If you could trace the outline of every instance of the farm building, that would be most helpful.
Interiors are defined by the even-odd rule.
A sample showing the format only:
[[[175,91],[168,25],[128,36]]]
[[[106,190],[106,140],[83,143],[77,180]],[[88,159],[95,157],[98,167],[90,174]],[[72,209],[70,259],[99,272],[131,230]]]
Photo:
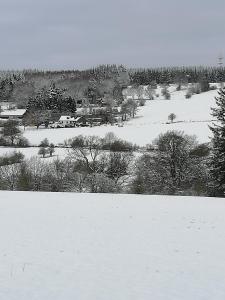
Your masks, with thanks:
[[[58,122],[60,122],[58,123],[64,126],[64,127],[69,126],[75,126],[76,121],[74,117],[68,116],[61,116]]]
[[[3,120],[11,120],[22,121],[22,120],[26,113],[26,109],[16,109],[12,110],[5,110],[0,113],[0,119]]]

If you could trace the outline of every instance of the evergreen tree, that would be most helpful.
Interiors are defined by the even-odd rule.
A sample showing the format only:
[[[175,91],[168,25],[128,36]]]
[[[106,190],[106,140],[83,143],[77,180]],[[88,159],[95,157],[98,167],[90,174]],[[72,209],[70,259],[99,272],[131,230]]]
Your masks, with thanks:
[[[225,87],[218,92],[219,96],[215,98],[217,107],[212,109],[212,116],[216,118],[218,122],[213,124],[210,128],[213,134],[212,143],[213,148],[211,157],[210,170],[212,178],[212,190],[213,190],[212,194],[216,196],[225,196]]]

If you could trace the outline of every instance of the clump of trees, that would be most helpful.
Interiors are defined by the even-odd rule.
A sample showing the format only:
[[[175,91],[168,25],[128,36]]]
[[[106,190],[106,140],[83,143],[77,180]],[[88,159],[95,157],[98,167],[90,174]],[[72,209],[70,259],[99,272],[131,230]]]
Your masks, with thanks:
[[[137,148],[133,145],[125,141],[118,139],[113,133],[109,133],[103,138],[95,136],[78,136],[68,142],[68,154],[65,159],[45,160],[38,158],[33,158],[26,160],[19,156],[18,160],[5,159],[0,170],[0,188],[12,190],[50,191],[59,192],[66,191],[70,192],[117,193],[165,194],[178,195],[209,195],[209,180],[208,163],[210,155],[210,149],[208,145],[204,144],[199,145],[194,137],[185,135],[182,132],[171,131],[159,136],[154,143],[154,151],[150,150],[141,155],[136,155]],[[51,144],[45,139],[40,144],[40,150],[45,149],[46,152]],[[47,154],[40,153],[43,157]]]
[[[2,123],[2,127],[0,135],[0,146],[5,146],[24,147],[28,147],[29,145],[29,143],[27,139],[26,139],[22,136],[22,132],[19,127],[19,123],[17,121],[13,120],[9,120],[7,121]]]
[[[0,166],[13,165],[11,164],[21,163],[24,158],[24,156],[21,152],[17,152],[15,151],[11,154],[7,154],[3,156],[0,156]]]
[[[122,116],[123,121],[126,121],[127,120],[127,116],[133,117],[134,118],[136,114],[138,109],[138,105],[136,101],[132,99],[129,99],[125,101],[121,104],[121,108]]]
[[[146,153],[139,158],[136,163],[135,177],[133,181],[132,191],[135,193],[154,194],[202,195],[207,195],[207,172],[205,156],[201,156],[195,150],[198,145],[194,137],[185,135],[182,132],[171,131],[159,136],[155,143],[157,146],[158,151],[155,152],[154,156]]]
[[[48,139],[46,137],[44,140],[43,139],[39,145],[40,149],[39,148],[38,154],[42,156],[44,159],[48,154],[51,158],[52,157],[54,152],[55,152],[55,145],[53,143],[49,143]]]
[[[70,141],[70,147],[68,151],[68,156],[62,160],[57,159],[49,161],[38,158],[32,158],[28,160],[23,160],[18,164],[8,165],[4,165],[4,169],[0,168],[0,189],[21,190],[48,191],[53,191],[94,192],[92,193],[123,192],[128,191],[129,182],[132,175],[132,167],[134,160],[133,151],[126,152],[109,150],[105,151],[102,146],[102,142],[113,143],[118,139],[111,134],[107,134],[104,139],[94,136],[78,136]],[[46,149],[49,144],[48,140],[43,140],[40,145],[40,149]]]
[[[145,93],[147,96],[149,100],[154,100],[154,98],[156,94],[157,85],[155,81],[152,81],[147,87],[145,91]]]
[[[43,88],[37,93],[32,97],[30,97],[30,98],[27,105],[27,109],[30,111],[49,111],[47,110],[62,112],[67,111],[73,113],[77,112],[76,111],[76,103],[75,99],[70,96],[65,95],[67,94],[65,89],[57,88],[55,84],[52,84],[49,89],[45,88]]]
[[[170,92],[169,91],[167,86],[163,87],[163,88],[161,92],[165,99],[166,100],[170,100],[171,96]]]

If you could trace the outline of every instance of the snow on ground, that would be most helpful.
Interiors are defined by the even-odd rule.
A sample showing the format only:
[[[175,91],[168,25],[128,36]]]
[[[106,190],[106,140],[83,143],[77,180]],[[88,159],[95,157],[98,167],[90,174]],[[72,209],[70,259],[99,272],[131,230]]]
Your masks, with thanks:
[[[38,145],[44,138],[48,138],[50,142],[55,144],[62,143],[66,140],[74,137],[81,134],[84,135],[96,135],[102,137],[109,132],[114,132],[118,137],[136,144],[143,146],[147,144],[152,142],[160,133],[164,133],[169,130],[178,130],[183,131],[187,134],[195,134],[200,142],[208,142],[211,133],[208,127],[209,122],[181,123],[168,124],[164,124],[156,123],[158,124],[145,123],[143,118],[142,120],[138,118],[131,121],[124,125],[124,127],[110,126],[106,126],[75,128],[49,129],[41,129],[36,131],[32,130],[26,130],[24,136],[28,139],[32,145]],[[142,122],[142,124],[138,124],[138,122]],[[135,120],[137,122],[135,125]]]
[[[191,135],[195,134],[200,142],[208,142],[211,133],[208,127],[212,118],[210,114],[210,110],[212,106],[215,106],[215,96],[217,96],[218,91],[214,90],[197,95],[193,95],[189,100],[185,98],[186,91],[172,91],[171,100],[161,100],[161,95],[158,100],[150,101],[146,101],[146,106],[139,108],[139,111],[136,117],[125,123],[124,127],[113,126],[109,125],[95,127],[91,128],[87,127],[83,128],[42,129],[37,130],[33,128],[32,130],[28,129],[25,131],[24,136],[34,145],[38,145],[43,138],[48,138],[50,142],[57,144],[62,143],[67,139],[72,138],[80,134],[85,135],[96,135],[103,137],[108,132],[114,132],[118,137],[142,146],[152,142],[160,133],[164,133],[169,130],[179,130]],[[166,124],[168,121],[168,115],[171,113],[175,113],[177,117],[174,124]]]
[[[225,300],[225,287],[224,283],[225,271],[225,203],[224,199],[158,196],[78,194],[15,192],[0,192],[0,234],[1,238],[0,255],[0,299],[22,300],[46,299],[50,300],[73,299],[86,300],[92,299],[105,300],[147,300],[151,299],[164,300],[188,300],[192,299],[205,300]]]
[[[175,121],[207,121],[212,120],[212,116],[210,114],[211,107],[215,106],[215,97],[219,91],[213,90],[208,92],[192,96],[192,98],[188,99],[185,98],[185,91],[177,91],[171,94],[171,100],[161,100],[147,101],[146,107],[141,107],[138,114],[139,118],[138,121],[134,120],[134,124],[145,124],[168,122],[168,117],[170,113],[174,113],[177,117]]]

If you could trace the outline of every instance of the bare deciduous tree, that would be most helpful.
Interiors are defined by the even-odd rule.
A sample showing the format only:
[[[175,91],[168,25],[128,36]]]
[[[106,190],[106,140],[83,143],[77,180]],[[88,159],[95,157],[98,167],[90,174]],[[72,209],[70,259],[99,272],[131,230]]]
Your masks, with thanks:
[[[168,116],[168,119],[172,124],[176,118],[176,115],[173,113],[172,113]]]
[[[85,164],[88,172],[96,172],[98,167],[97,161],[98,157],[102,154],[102,141],[99,137],[95,136],[87,136],[85,137],[81,135],[79,135],[71,141],[70,146],[71,144],[71,148],[69,151],[69,156],[74,159],[83,161]]]

